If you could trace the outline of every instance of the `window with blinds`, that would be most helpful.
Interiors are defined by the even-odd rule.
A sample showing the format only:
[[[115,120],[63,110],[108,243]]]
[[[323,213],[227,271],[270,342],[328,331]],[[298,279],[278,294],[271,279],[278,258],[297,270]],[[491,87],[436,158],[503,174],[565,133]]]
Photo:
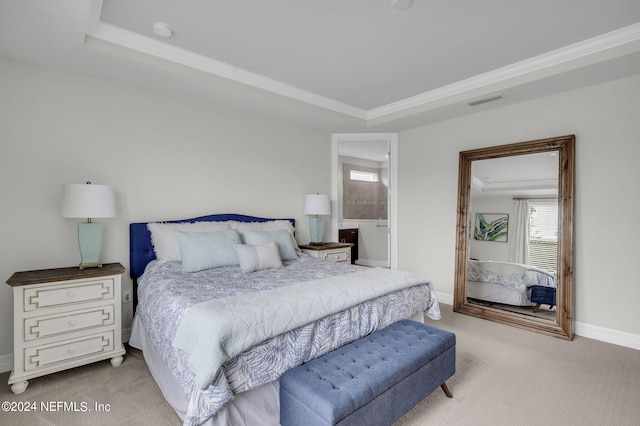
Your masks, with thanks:
[[[530,263],[531,265],[552,271],[556,271],[557,267],[558,216],[557,200],[529,200],[529,217],[530,221],[529,228],[530,238],[529,236]]]
[[[371,172],[358,170],[350,170],[350,180],[377,183],[379,180],[378,173]]]

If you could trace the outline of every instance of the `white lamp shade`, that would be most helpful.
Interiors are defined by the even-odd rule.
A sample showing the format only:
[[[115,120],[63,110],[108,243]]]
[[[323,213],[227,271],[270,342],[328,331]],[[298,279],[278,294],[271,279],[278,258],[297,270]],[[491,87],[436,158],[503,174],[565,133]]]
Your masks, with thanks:
[[[304,215],[331,215],[331,206],[330,201],[328,196],[324,194],[306,194],[305,200]]]
[[[86,183],[88,184],[64,184],[62,187],[61,198],[60,215],[65,218],[106,218],[115,216],[115,205],[113,189],[107,185],[97,185]]]

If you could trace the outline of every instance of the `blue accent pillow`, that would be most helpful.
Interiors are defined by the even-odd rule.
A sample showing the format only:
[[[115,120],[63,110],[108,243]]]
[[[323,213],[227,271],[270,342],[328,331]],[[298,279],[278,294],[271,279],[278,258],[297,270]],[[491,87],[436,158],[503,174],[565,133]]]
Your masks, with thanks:
[[[276,243],[280,256],[281,260],[293,260],[297,258],[296,248],[292,240],[291,234],[288,231],[284,230],[266,231],[244,231],[243,234],[244,242],[247,244],[264,244],[272,241]]]
[[[192,232],[174,231],[179,243],[182,262],[182,272],[194,272],[226,266],[237,265],[239,264],[238,258],[233,245],[241,243],[240,236],[236,230],[225,230],[227,231],[209,232]]]

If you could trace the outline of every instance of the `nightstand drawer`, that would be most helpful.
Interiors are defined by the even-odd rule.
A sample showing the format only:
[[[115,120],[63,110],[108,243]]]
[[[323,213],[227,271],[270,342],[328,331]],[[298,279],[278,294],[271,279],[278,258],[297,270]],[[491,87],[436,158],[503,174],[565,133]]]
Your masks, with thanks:
[[[58,343],[29,348],[24,349],[24,370],[28,371],[49,366],[53,364],[60,363],[105,352],[114,350],[113,331],[109,331],[103,333],[66,341],[62,343]]]
[[[92,309],[76,311],[72,313],[69,313],[25,319],[24,326],[24,340],[29,341],[41,338],[63,334],[84,329],[99,327],[114,324],[114,306],[110,305]]]
[[[304,253],[319,259],[343,263],[351,263],[351,249],[354,244],[346,243],[339,243],[332,242],[319,245],[301,245],[299,246],[303,253]]]
[[[350,249],[343,250],[339,250],[325,251],[321,253],[321,259],[328,260],[336,262],[345,262],[350,259]]]
[[[74,284],[37,287],[24,289],[24,312],[34,311],[45,308],[56,307],[109,299],[114,299],[114,283],[112,279],[102,279],[100,280],[93,280]]]

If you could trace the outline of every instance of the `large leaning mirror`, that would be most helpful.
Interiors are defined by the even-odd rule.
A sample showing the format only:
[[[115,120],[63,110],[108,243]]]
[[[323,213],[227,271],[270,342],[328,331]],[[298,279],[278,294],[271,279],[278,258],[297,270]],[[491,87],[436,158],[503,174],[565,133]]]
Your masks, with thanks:
[[[572,323],[573,222],[574,164],[575,136],[565,136],[465,151],[459,153],[459,190],[458,199],[454,311],[530,330],[571,340],[573,336]]]

